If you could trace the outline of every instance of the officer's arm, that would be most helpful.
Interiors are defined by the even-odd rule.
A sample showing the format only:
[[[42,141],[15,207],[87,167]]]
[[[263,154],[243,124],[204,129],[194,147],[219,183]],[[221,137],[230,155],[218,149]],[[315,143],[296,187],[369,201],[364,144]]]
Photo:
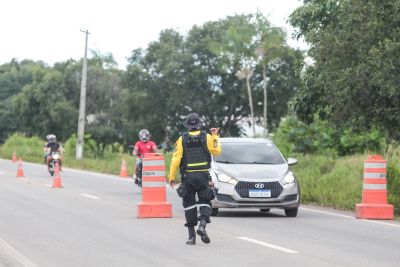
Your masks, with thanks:
[[[171,160],[169,177],[169,181],[174,180],[175,180],[181,161],[183,154],[182,137],[180,137],[177,141],[175,145],[175,150],[173,154],[173,156]]]
[[[207,147],[210,152],[213,156],[216,156],[220,154],[221,152],[221,145],[218,141],[218,134],[211,134],[213,135],[207,134]]]

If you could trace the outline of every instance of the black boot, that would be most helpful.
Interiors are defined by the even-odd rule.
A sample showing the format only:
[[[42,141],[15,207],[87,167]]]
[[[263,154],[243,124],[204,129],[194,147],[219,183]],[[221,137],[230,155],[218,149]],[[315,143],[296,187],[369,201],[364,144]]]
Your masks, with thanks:
[[[202,242],[206,243],[206,244],[210,243],[210,239],[205,229],[206,227],[207,221],[203,219],[201,221],[200,219],[200,224],[198,228],[197,233],[201,238]]]
[[[186,244],[191,245],[195,245],[196,241],[196,235],[194,226],[190,226],[188,227],[189,237],[186,243]]]

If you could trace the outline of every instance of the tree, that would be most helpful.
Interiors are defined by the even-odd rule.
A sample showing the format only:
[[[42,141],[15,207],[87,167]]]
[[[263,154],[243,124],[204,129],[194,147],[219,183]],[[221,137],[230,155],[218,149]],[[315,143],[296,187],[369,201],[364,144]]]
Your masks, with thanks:
[[[161,32],[158,40],[153,42],[144,50],[139,49],[132,52],[126,74],[123,79],[123,110],[125,136],[135,136],[140,129],[146,127],[153,133],[153,137],[159,141],[164,141],[174,140],[184,128],[182,123],[187,113],[196,112],[201,115],[207,126],[220,126],[222,134],[228,136],[237,136],[243,133],[245,125],[253,112],[254,124],[258,123],[257,118],[262,117],[262,113],[255,104],[252,113],[247,96],[250,90],[252,102],[258,104],[262,90],[259,86],[263,78],[259,69],[258,60],[254,54],[255,48],[260,46],[262,38],[258,31],[261,26],[257,26],[255,15],[237,15],[217,21],[208,22],[201,26],[194,26],[185,37],[173,30],[165,30]],[[286,115],[288,97],[292,96],[301,80],[298,74],[301,67],[302,56],[301,52],[296,53],[284,43],[279,59],[269,59],[266,69],[270,75],[270,86],[269,97],[271,129],[278,125],[280,117]],[[237,80],[236,72],[244,69],[253,70],[253,75],[244,83]],[[264,28],[274,34],[284,35],[283,31],[271,30],[268,22],[264,17]],[[272,56],[272,50],[267,56]]]
[[[378,127],[386,129],[391,139],[400,140],[400,92],[399,88],[400,80],[398,73],[400,69],[400,63],[397,59],[400,55],[400,33],[394,25],[400,25],[400,1],[364,1],[360,0],[346,1],[329,1],[313,0],[304,2],[304,5],[293,12],[290,18],[291,24],[297,28],[297,37],[303,37],[310,45],[309,54],[315,61],[313,66],[307,70],[304,89],[300,90],[293,101],[293,106],[297,114],[305,120],[312,120],[312,113],[318,113],[320,118],[326,118],[340,127],[352,127],[359,131],[363,131]]]

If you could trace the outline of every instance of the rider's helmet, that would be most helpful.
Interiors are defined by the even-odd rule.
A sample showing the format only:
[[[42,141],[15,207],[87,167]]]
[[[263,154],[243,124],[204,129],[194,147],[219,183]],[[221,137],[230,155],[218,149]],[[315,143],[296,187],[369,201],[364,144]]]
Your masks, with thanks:
[[[140,129],[139,135],[139,139],[144,142],[147,142],[150,138],[150,134],[148,130],[146,129],[142,129],[141,131]]]
[[[52,134],[48,134],[46,137],[47,140],[51,142],[55,142],[56,140],[56,135]]]

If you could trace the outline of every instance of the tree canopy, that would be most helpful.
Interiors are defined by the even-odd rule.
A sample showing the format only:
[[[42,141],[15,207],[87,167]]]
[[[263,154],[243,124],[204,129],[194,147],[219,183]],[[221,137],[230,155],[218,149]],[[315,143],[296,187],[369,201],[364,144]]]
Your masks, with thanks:
[[[383,1],[345,0],[309,0],[291,14],[290,23],[297,28],[297,37],[303,37],[310,45],[309,55],[314,60],[314,64],[307,70],[304,76],[304,87],[297,93],[292,105],[296,113],[303,121],[310,122],[316,112],[320,118],[325,118],[341,127],[350,127],[359,131],[367,130],[376,126],[385,129],[391,139],[400,140],[400,78],[398,74],[400,70],[400,33],[398,29],[400,25],[400,0]]]

